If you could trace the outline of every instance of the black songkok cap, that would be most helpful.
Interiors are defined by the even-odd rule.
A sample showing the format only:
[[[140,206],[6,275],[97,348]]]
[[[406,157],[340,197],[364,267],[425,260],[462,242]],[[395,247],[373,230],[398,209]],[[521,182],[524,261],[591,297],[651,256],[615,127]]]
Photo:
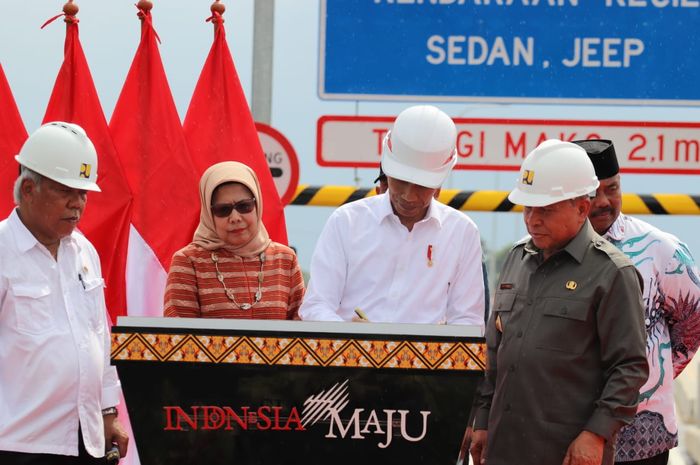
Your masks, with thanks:
[[[386,176],[382,169],[381,165],[380,163],[379,174],[378,176],[374,181],[375,184],[381,180],[386,180]]]
[[[619,167],[613,143],[609,140],[592,139],[586,140],[573,141],[573,143],[582,147],[587,153],[594,167],[596,175],[599,180],[609,178],[619,173]]]

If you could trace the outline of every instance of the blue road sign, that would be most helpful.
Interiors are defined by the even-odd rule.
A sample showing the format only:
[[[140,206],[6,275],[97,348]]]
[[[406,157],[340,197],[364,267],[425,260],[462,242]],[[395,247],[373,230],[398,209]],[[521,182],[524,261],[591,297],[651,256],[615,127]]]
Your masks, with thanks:
[[[339,99],[410,100],[679,105],[700,105],[700,0],[321,0],[319,93],[322,98]]]

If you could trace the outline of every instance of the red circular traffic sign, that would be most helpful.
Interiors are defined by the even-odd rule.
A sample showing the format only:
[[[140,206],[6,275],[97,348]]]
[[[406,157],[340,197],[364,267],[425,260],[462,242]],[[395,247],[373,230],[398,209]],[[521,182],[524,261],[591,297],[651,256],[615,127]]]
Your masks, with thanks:
[[[264,154],[272,175],[274,182],[283,205],[287,205],[292,199],[298,186],[299,178],[299,164],[297,156],[291,144],[285,136],[281,133],[267,124],[256,122],[255,124]]]

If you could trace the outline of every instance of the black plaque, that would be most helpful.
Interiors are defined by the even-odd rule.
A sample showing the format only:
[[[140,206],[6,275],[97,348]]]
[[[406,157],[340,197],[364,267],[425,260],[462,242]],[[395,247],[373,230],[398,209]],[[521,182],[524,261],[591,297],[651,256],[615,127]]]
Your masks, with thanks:
[[[119,373],[142,465],[179,464],[383,464],[455,464],[477,383],[483,374],[485,355],[483,341],[475,328],[450,326],[331,323],[122,318],[113,330],[113,361]]]

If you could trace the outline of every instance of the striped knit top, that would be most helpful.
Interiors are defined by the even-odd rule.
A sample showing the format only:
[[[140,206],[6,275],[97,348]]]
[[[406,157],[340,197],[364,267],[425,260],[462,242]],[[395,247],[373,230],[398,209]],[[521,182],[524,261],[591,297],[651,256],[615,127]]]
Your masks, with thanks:
[[[238,306],[253,304],[258,286],[258,278],[261,262],[260,257],[243,258],[223,249],[217,250],[219,270],[223,276],[226,287],[233,292],[237,305],[227,297],[223,286],[217,278],[215,265],[212,259],[212,252],[193,244],[187,246],[174,254],[167,279],[165,294],[164,313],[165,317],[186,317],[252,319],[298,319],[297,313],[304,294],[304,285],[302,273],[295,254],[289,247],[272,241],[265,251],[261,300],[246,311]]]

